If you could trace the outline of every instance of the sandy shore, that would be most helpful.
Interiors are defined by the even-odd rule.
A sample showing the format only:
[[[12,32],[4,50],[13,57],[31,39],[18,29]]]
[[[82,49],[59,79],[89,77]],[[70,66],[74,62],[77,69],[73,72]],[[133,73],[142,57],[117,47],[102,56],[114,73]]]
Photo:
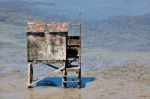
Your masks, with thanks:
[[[48,84],[46,85],[40,85],[30,89],[27,89],[26,84],[26,71],[22,71],[18,69],[12,71],[7,73],[0,73],[0,82],[1,80],[0,89],[0,99],[150,99],[150,65],[141,65],[129,64],[131,65],[127,65],[119,67],[103,67],[99,68],[94,66],[92,66],[84,70],[82,81],[83,88],[79,89],[80,88],[61,88],[60,84],[61,82],[54,81],[53,80],[53,85],[50,80],[57,79],[58,80],[62,79],[58,76],[43,82]],[[55,85],[54,83],[58,82]]]

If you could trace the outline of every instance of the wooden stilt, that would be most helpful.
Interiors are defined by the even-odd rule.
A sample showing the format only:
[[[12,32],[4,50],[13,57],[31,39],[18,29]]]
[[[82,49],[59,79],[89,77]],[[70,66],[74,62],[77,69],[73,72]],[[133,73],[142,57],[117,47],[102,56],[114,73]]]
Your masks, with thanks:
[[[63,69],[62,76],[63,76],[62,79],[62,87],[66,87],[67,85],[66,80],[67,82],[67,73],[66,69]],[[66,63],[64,62],[62,65],[62,67],[65,67]]]
[[[31,88],[32,87],[31,84],[33,80],[33,68],[32,64],[28,63],[28,67],[27,80],[27,84],[28,88]]]
[[[63,70],[63,80],[62,84],[64,85],[62,85],[64,88],[67,87],[67,82],[66,84],[67,78],[67,74],[66,70]]]
[[[78,87],[81,88],[81,66],[78,73],[78,78],[79,82],[78,83]]]

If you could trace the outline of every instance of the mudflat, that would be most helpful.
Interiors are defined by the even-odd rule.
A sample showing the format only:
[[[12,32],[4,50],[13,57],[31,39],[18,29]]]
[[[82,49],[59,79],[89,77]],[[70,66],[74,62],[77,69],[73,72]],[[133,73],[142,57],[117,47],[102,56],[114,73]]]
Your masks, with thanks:
[[[1,80],[0,89],[0,98],[3,99],[55,99],[149,99],[150,97],[150,74],[149,69],[150,71],[150,65],[146,65],[128,64],[130,65],[126,65],[118,67],[102,67],[90,66],[84,70],[83,74],[82,75],[82,88],[71,87],[67,88],[62,88],[59,84],[60,82],[54,81],[54,79],[56,79],[60,80],[58,76],[57,77],[52,75],[54,77],[50,79],[43,81],[43,87],[42,84],[33,88],[28,89],[26,85],[26,71],[20,71],[19,69],[13,70],[10,72],[4,73],[0,73],[0,82]],[[44,83],[48,83],[45,87]],[[58,85],[54,84],[58,83]]]

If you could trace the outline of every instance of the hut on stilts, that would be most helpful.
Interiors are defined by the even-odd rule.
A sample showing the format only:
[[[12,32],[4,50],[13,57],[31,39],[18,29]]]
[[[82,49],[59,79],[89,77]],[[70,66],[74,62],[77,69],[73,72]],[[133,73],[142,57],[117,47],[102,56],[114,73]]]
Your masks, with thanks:
[[[27,57],[28,63],[27,80],[27,84],[28,88],[31,88],[33,84],[34,84],[38,81],[34,82],[33,77],[33,65],[36,64],[40,63],[45,64],[51,67],[56,69],[55,73],[56,72],[62,72],[62,85],[63,87],[67,87],[67,84],[70,82],[72,83],[77,82],[79,87],[81,87],[81,24],[73,24],[65,22],[50,22],[52,23],[36,22],[34,23],[28,22],[26,26],[27,42]],[[77,80],[73,81],[70,81],[68,80],[69,74],[69,72],[76,72],[77,76]],[[70,35],[69,29],[71,28],[69,27],[78,27],[75,29],[78,29],[78,33],[74,33],[77,35]],[[55,66],[55,63],[57,63],[61,64],[61,67]]]

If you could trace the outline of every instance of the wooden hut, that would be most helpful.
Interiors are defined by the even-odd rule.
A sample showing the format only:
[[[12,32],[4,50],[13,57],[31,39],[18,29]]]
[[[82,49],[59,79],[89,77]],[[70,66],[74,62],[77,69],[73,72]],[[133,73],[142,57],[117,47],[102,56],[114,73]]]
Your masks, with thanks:
[[[27,23],[26,27],[27,39],[27,51],[28,67],[28,71],[27,78],[28,76],[27,86],[30,88],[34,82],[33,81],[33,64],[37,64],[40,63],[45,64],[52,67],[53,68],[58,69],[55,71],[62,71],[62,86],[65,87],[66,87],[68,82],[77,82],[79,87],[81,86],[81,24],[70,24],[65,22],[63,23],[53,22],[46,24],[48,23],[40,22],[36,22],[34,23]],[[76,81],[69,81],[68,78],[69,77],[68,72],[76,72],[78,80]],[[73,26],[78,27],[79,31],[79,33],[74,33],[78,35],[70,35],[69,28]],[[56,62],[62,65],[61,67],[54,66]]]

